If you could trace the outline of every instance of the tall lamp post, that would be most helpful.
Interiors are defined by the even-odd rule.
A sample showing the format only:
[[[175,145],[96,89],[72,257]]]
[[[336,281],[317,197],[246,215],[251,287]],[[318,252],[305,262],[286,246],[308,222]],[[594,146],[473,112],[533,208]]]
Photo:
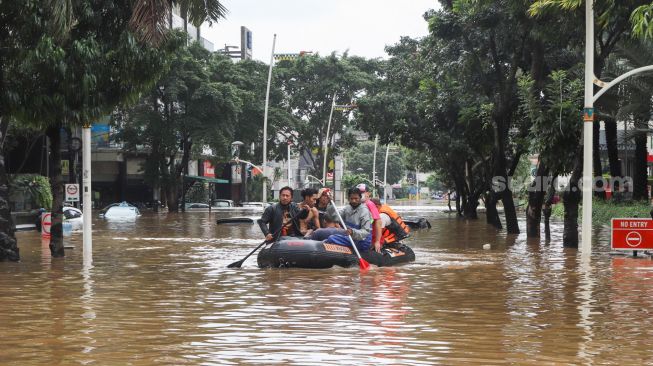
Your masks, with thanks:
[[[373,156],[372,178],[373,185],[372,188],[372,195],[376,197],[376,159],[378,143],[379,136],[376,133],[375,138]]]
[[[82,193],[83,207],[83,262],[85,266],[92,265],[92,201],[91,178],[91,123],[87,123],[83,125],[82,141],[83,185]]]
[[[388,188],[387,179],[387,173],[388,159],[390,146],[389,143],[386,147],[385,161],[384,164],[384,180],[383,178],[384,185],[383,198],[383,202],[386,203],[388,197],[387,192]]]
[[[274,53],[276,42],[276,34],[274,34],[268,75],[265,104],[264,113],[263,143],[263,153],[262,162],[263,172],[262,195],[262,201],[267,203],[267,126],[268,116],[269,102],[269,98],[271,83],[272,71],[274,63]]]
[[[323,151],[324,155],[323,160],[323,180],[325,187],[326,185],[327,160],[328,152],[328,145],[330,130],[331,123],[334,110],[335,106],[336,93],[334,92],[332,100],[331,108],[329,117],[328,122],[326,134],[324,142],[324,146]]]

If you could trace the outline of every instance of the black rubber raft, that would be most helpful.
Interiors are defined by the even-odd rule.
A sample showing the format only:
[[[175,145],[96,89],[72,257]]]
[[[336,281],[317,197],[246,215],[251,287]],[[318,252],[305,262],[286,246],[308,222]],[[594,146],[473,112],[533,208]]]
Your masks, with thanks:
[[[351,248],[334,244],[328,244],[321,241],[307,240],[295,238],[287,238],[278,241],[260,251],[257,259],[259,268],[300,268],[323,269],[335,266],[346,267],[358,266],[359,262],[357,257]],[[370,251],[361,254],[364,259],[371,264],[381,267],[398,265],[415,261],[415,254],[411,248],[403,244],[397,244],[390,246],[385,246],[381,253]]]

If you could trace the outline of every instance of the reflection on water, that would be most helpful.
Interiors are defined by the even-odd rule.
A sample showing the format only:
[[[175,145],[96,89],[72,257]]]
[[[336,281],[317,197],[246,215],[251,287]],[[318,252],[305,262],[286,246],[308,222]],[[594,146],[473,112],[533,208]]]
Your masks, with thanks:
[[[0,330],[3,340],[0,355],[3,364],[234,364],[258,362],[284,364],[493,364],[498,363],[653,364],[650,348],[653,325],[648,313],[653,306],[653,260],[609,256],[606,229],[598,229],[595,255],[586,260],[561,245],[561,226],[554,226],[552,241],[526,240],[525,235],[506,235],[485,225],[483,219],[469,223],[437,212],[428,214],[434,228],[415,232],[409,243],[418,255],[416,263],[396,268],[377,268],[362,274],[358,269],[300,270],[258,270],[252,257],[240,270],[226,269],[226,265],[243,257],[262,240],[256,224],[215,225],[215,220],[228,213],[191,212],[184,214],[146,214],[133,222],[94,221],[93,266],[83,266],[80,235],[68,239],[74,247],[63,260],[50,258],[48,246],[34,233],[19,233],[22,263],[0,263]],[[482,250],[483,244],[491,244],[491,250]]]

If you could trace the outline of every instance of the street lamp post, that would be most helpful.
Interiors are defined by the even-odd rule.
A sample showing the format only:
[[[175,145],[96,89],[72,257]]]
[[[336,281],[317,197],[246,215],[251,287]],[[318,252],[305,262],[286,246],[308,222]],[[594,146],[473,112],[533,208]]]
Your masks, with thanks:
[[[324,186],[326,186],[327,159],[328,153],[328,143],[329,139],[330,127],[335,106],[336,93],[334,92],[332,100],[332,103],[329,117],[328,122],[326,134],[324,142],[324,146],[323,153],[324,154],[323,161],[323,178]]]
[[[265,105],[264,112],[263,144],[263,153],[262,162],[263,172],[262,195],[262,201],[267,203],[267,126],[268,116],[269,102],[269,98],[271,83],[272,72],[274,61],[274,53],[276,42],[276,34],[274,34],[269,68],[267,84]]]
[[[388,198],[387,192],[388,188],[387,179],[387,170],[388,162],[389,150],[390,146],[389,143],[386,147],[385,161],[384,164],[384,176],[383,183],[384,181],[383,201],[384,203],[387,202],[387,196]]]
[[[289,185],[292,189],[292,178],[291,159],[291,143],[289,140],[287,143],[287,152],[288,156],[287,161],[287,165],[288,183],[288,187]]]
[[[82,195],[83,203],[83,262],[86,267],[92,264],[92,201],[91,178],[91,123],[87,123],[83,125],[82,143],[83,183]]]
[[[376,177],[376,159],[378,143],[378,139],[379,137],[377,133],[375,136],[374,150],[373,155],[372,180],[373,184],[372,189],[372,195],[376,197],[376,183],[375,185]]]
[[[583,196],[582,201],[583,205],[582,210],[582,252],[591,253],[592,198],[592,175],[593,123],[594,119],[593,102],[594,56],[594,27],[593,0],[586,0],[586,38],[585,61],[585,82],[584,105],[584,135],[583,174],[582,188]]]

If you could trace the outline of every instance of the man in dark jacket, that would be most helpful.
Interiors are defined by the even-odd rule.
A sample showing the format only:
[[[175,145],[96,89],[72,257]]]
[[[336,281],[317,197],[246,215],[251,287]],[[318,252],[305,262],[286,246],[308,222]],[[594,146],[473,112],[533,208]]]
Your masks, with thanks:
[[[289,187],[282,187],[279,193],[279,203],[267,207],[261,217],[257,222],[267,241],[271,241],[275,240],[280,236],[301,236],[299,223],[299,219],[305,219],[308,214],[308,210],[302,209],[296,204],[292,202],[293,190]]]

